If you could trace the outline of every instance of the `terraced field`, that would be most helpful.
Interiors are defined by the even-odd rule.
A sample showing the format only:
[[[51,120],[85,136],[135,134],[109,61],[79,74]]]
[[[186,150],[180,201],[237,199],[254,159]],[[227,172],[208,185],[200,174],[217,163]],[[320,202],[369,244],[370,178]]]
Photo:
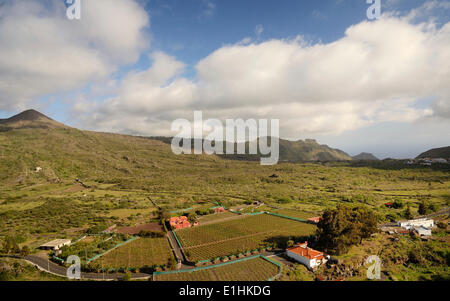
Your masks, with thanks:
[[[195,271],[191,272],[183,272],[179,273],[155,275],[153,280],[160,281],[265,281],[276,275],[280,272],[280,268],[276,265],[260,257],[258,257],[242,261],[223,265]]]
[[[316,226],[309,224],[295,221],[266,214],[259,215],[234,220],[232,220],[175,231],[189,260],[194,262],[202,260],[210,260],[219,257],[233,255],[281,243],[293,237],[301,237],[308,236],[314,233]]]
[[[146,266],[159,265],[164,265],[168,263],[169,258],[173,258],[173,254],[167,238],[140,238],[116,249],[102,256],[96,260],[94,262],[109,268],[138,268]]]

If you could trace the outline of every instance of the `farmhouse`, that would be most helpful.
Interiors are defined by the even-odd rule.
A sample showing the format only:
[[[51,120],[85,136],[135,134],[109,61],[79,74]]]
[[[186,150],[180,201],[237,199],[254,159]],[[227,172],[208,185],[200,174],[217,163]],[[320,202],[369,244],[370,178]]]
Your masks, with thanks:
[[[313,223],[314,223],[318,224],[322,218],[319,216],[317,217],[308,218],[307,220]]]
[[[287,249],[286,253],[288,257],[292,258],[308,267],[310,269],[314,269],[322,264],[327,262],[328,256],[325,256],[323,252],[317,251],[308,247],[306,242],[304,243],[295,245],[291,248]]]
[[[408,230],[412,228],[418,227],[433,228],[434,226],[434,222],[432,219],[422,218],[423,219],[408,220],[404,221],[400,221],[398,222],[398,226]]]
[[[431,228],[427,228],[422,226],[420,227],[414,227],[414,229],[419,235],[420,236],[430,236],[432,235],[432,231]]]
[[[225,209],[222,207],[221,206],[212,208],[213,209],[215,213],[220,213],[225,212]]]
[[[193,224],[191,224],[186,216],[181,216],[179,217],[173,217],[169,219],[169,223],[173,230],[174,229],[182,229],[192,227],[193,225],[196,226],[199,224],[196,222]]]
[[[58,239],[51,241],[40,246],[40,249],[53,250],[58,250],[62,248],[64,246],[70,245],[71,244],[71,240],[65,239]]]

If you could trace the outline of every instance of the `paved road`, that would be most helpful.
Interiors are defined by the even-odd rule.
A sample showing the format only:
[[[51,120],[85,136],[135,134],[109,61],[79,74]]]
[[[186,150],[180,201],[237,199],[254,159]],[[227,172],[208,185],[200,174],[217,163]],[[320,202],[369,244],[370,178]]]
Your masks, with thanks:
[[[185,269],[192,268],[192,265],[189,265],[187,260],[182,250],[178,244],[175,237],[173,233],[173,231],[169,231],[167,235],[170,242],[174,249],[173,250],[175,254],[177,261],[181,261],[182,262],[182,266],[181,269]]]
[[[67,278],[67,269],[61,266],[46,259],[34,255],[30,255],[22,258],[35,265],[41,270],[51,273],[55,275]],[[124,274],[115,273],[115,274],[90,273],[89,273],[81,273],[81,278],[88,280],[101,280],[110,281],[119,280],[123,278]],[[148,279],[151,275],[143,273],[132,274],[132,279]]]

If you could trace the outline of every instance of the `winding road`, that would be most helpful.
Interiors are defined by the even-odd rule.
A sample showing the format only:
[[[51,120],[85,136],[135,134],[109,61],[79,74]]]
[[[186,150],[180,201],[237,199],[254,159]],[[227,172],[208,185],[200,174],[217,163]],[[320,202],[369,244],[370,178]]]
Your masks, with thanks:
[[[41,257],[31,255],[24,257],[16,257],[16,258],[25,260],[34,265],[39,269],[46,272],[62,277],[67,278],[67,269],[59,265]],[[81,278],[85,280],[115,281],[120,280],[124,277],[124,274],[116,273],[112,274],[94,273],[87,273],[81,272]],[[133,280],[141,280],[150,279],[151,275],[143,273],[136,273],[131,275]]]

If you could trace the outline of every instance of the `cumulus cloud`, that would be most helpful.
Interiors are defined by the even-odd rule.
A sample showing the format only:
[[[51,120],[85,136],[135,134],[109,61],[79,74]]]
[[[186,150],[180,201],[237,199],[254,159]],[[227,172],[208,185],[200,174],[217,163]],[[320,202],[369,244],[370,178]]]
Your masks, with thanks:
[[[148,14],[133,0],[117,0],[112,3],[106,0],[82,1],[82,19],[78,21],[71,21],[66,18],[64,2],[54,0],[42,2],[24,0],[22,1],[7,1],[3,3],[0,16],[0,74],[0,110],[13,110],[27,108],[33,100],[51,94],[79,89],[88,83],[104,80],[122,64],[132,63],[138,59],[140,54],[148,44],[148,39],[143,31],[149,23]]]
[[[299,136],[332,133],[336,134],[374,124],[388,121],[409,122],[438,115],[445,117],[448,113],[450,89],[450,23],[438,28],[431,22],[415,24],[405,17],[385,16],[380,20],[373,22],[362,22],[347,29],[345,36],[334,42],[326,44],[308,44],[300,37],[293,40],[273,40],[224,46],[210,54],[196,65],[196,79],[189,80],[181,76],[184,66],[174,58],[161,53],[154,54],[154,64],[147,70],[140,73],[131,73],[121,82],[120,94],[103,104],[99,104],[94,114],[85,116],[91,127],[109,130],[120,130],[126,126],[125,132],[152,135],[170,135],[170,121],[179,118],[192,118],[193,110],[203,110],[205,118],[279,118],[282,137],[298,138]],[[416,104],[424,99],[436,99],[432,108],[422,108]]]

